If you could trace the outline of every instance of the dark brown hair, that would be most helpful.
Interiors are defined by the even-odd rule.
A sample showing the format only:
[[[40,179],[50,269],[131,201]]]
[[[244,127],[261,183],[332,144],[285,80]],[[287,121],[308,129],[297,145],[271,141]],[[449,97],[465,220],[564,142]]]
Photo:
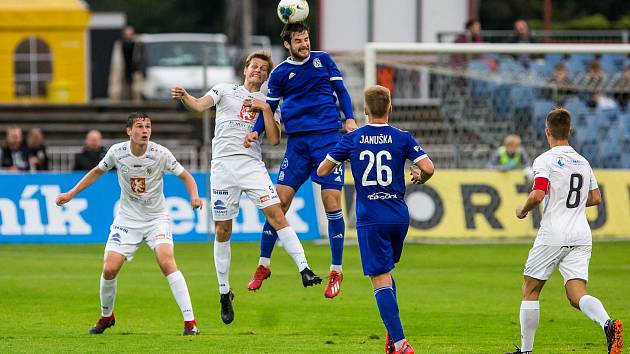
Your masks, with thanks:
[[[126,126],[128,128],[132,128],[135,121],[140,120],[148,119],[149,120],[151,119],[146,113],[142,112],[134,112],[129,115],[127,119]]]
[[[391,97],[389,89],[383,86],[378,85],[374,85],[369,87],[365,89],[364,94],[365,100],[365,104],[367,108],[370,115],[374,117],[385,117],[389,111],[391,103]]]
[[[558,140],[568,140],[569,136],[571,132],[571,115],[569,111],[561,107],[556,108],[549,112],[546,118],[546,125],[549,129],[552,137]]]
[[[290,23],[285,25],[280,35],[284,42],[286,42],[291,43],[292,35],[295,33],[310,32],[310,29],[305,23],[299,22],[295,23]]]

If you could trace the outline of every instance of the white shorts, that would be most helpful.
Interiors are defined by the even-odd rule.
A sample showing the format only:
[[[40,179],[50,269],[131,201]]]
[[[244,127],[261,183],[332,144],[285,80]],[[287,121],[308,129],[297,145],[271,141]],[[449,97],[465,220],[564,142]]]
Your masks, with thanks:
[[[591,256],[592,246],[583,245],[577,246],[562,246],[534,245],[529,254],[524,271],[524,275],[541,280],[548,280],[556,268],[559,268],[560,272],[564,279],[564,283],[572,279],[582,279],[588,282],[588,269]]]
[[[172,233],[169,219],[161,219],[143,224],[139,224],[132,227],[112,224],[110,228],[110,233],[105,248],[105,252],[112,251],[123,255],[128,261],[132,260],[141,243],[145,241],[149,247],[153,250],[160,244],[169,244],[173,245]]]
[[[213,220],[218,221],[230,220],[235,218],[239,212],[239,204],[241,195],[244,191],[248,197],[260,210],[272,205],[280,203],[274,186],[263,162],[252,157],[240,155],[229,156],[213,159],[211,165],[211,203],[213,215]]]

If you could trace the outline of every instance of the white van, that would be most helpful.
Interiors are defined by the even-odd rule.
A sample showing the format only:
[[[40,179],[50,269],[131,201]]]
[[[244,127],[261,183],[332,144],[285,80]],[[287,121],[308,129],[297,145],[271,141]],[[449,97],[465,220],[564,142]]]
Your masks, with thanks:
[[[235,82],[236,78],[234,70],[230,63],[226,45],[227,37],[223,34],[179,33],[171,34],[146,34],[140,35],[142,46],[146,76],[142,90],[142,94],[145,99],[170,99],[170,89],[176,85],[181,85],[191,94],[198,97],[204,94],[203,75],[202,69],[204,48],[207,48],[207,83],[205,87],[209,89],[216,84],[226,82],[230,83]]]

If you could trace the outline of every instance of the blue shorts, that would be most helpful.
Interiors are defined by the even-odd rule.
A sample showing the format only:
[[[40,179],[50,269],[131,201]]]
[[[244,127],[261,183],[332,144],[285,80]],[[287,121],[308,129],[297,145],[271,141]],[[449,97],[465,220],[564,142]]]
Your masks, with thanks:
[[[310,177],[313,182],[320,184],[322,189],[332,189],[341,190],[344,183],[344,170],[342,164],[329,175],[325,177],[319,177],[316,172],[319,165],[340,140],[342,135],[337,131],[330,131],[321,133],[317,132],[308,133],[293,135],[289,135],[286,150],[283,161],[281,164],[277,180],[278,184],[290,186],[297,191],[308,178]]]
[[[404,240],[408,230],[409,224],[384,224],[378,225],[361,226],[357,227],[357,232],[364,275],[377,275],[386,273],[395,268],[395,264],[400,260]]]

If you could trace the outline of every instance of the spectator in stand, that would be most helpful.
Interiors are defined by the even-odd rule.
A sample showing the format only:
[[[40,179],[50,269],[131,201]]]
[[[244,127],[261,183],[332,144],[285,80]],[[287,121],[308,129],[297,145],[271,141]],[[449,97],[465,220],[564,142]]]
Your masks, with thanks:
[[[42,130],[39,128],[31,128],[28,133],[26,141],[28,154],[29,168],[31,172],[38,171],[46,171],[50,169],[48,155],[47,157],[46,147],[44,144],[44,136]]]
[[[519,19],[514,22],[514,32],[512,36],[508,40],[509,43],[535,43],[535,40],[530,33],[528,25],[526,21],[522,19]],[[528,53],[521,53],[516,58],[525,68],[529,68],[530,62],[530,57]]]
[[[0,168],[4,170],[13,171],[25,171],[29,170],[28,155],[24,141],[23,143],[22,130],[16,126],[7,127],[6,134],[6,140],[0,151]]]
[[[594,109],[601,110],[606,110],[615,109],[619,108],[617,101],[610,97],[603,91],[597,91],[591,96],[587,103],[588,106]]]
[[[97,130],[91,130],[86,134],[85,143],[82,152],[75,155],[75,162],[73,168],[74,171],[83,171],[90,170],[97,166],[100,161],[102,160],[106,153],[106,149],[102,145],[102,134]]]
[[[465,31],[457,36],[454,42],[457,43],[479,43],[484,42],[480,34],[481,32],[481,25],[479,21],[475,19],[469,19],[465,24]]]
[[[553,100],[560,104],[564,102],[568,96],[574,95],[576,93],[574,89],[572,89],[573,83],[568,74],[568,69],[564,63],[560,62],[555,65],[553,75],[548,79],[547,83],[551,88],[548,94],[548,98]],[[553,91],[556,91],[556,95],[554,95]]]
[[[465,31],[455,37],[454,43],[482,43],[483,40],[480,34],[481,30],[481,26],[479,21],[475,19],[469,19],[465,24]],[[456,70],[467,70],[468,60],[477,58],[480,56],[473,56],[465,54],[453,54],[450,58],[450,65]],[[458,78],[458,86],[465,86],[465,83]]]
[[[518,135],[510,134],[505,137],[503,144],[495,151],[487,165],[488,168],[503,171],[523,170],[526,176],[530,178],[531,171],[528,154],[526,152],[521,146],[521,139]]]
[[[136,101],[140,100],[140,86],[142,85],[144,68],[144,57],[140,42],[136,38],[134,27],[128,25],[123,28],[121,34],[121,38],[115,42],[112,52],[109,81],[109,97],[114,100],[132,100]]]
[[[601,65],[599,61],[595,60],[588,65],[588,70],[584,75],[578,82],[578,86],[588,89],[589,91],[594,90],[598,90],[602,89],[607,80],[607,77],[603,70]]]
[[[630,100],[630,65],[625,68],[623,72],[623,76],[615,80],[611,87],[614,91],[614,97],[623,111],[626,111],[628,108],[628,103]]]

